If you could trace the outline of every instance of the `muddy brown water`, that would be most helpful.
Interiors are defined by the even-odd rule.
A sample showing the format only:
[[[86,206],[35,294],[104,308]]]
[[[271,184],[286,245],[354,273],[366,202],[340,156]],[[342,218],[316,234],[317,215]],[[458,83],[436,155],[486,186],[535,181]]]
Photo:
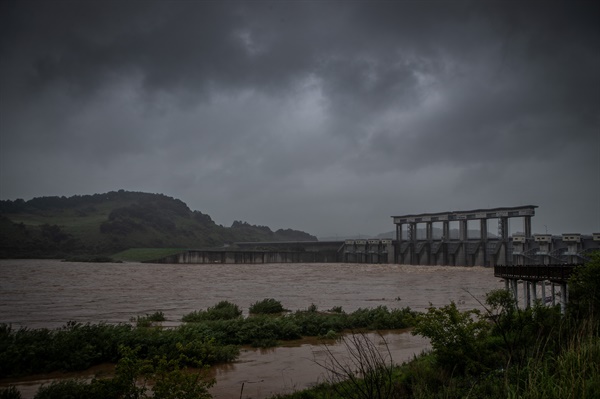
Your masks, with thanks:
[[[314,303],[321,311],[340,305],[346,312],[383,305],[392,308],[409,306],[415,310],[425,310],[429,305],[442,306],[454,300],[461,309],[479,308],[486,292],[504,286],[489,268],[465,267],[349,264],[273,264],[261,265],[243,264],[161,265],[136,263],[106,264],[63,262],[52,260],[1,260],[0,265],[0,323],[10,323],[13,327],[58,328],[70,320],[94,323],[101,321],[109,323],[129,322],[132,317],[163,311],[167,319],[165,326],[178,325],[182,316],[192,311],[206,308],[226,299],[239,305],[245,312],[252,303],[267,298],[275,298],[290,310],[305,309]],[[243,384],[243,398],[265,398],[276,393],[288,393],[325,380],[326,372],[314,362],[324,359],[324,347],[321,342],[305,340],[274,349],[264,350],[245,348],[237,362],[212,369],[218,383],[210,390],[215,398],[239,398]],[[409,333],[387,332],[383,339],[372,334],[371,338],[381,346],[385,339],[395,363],[400,363],[427,348],[427,340]],[[33,397],[39,385],[60,377],[53,375],[38,377],[17,383],[25,398]],[[344,352],[343,345],[331,343],[330,348],[339,355]]]

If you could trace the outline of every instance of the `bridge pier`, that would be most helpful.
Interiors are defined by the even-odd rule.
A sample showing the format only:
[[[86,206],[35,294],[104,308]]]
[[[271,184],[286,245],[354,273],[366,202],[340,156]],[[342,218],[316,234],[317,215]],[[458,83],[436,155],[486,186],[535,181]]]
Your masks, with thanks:
[[[542,281],[541,284],[541,292],[542,302],[545,306],[546,302],[546,281]]]
[[[561,286],[561,303],[560,301],[561,309],[561,313],[564,314],[566,310],[566,306],[568,302],[568,288],[566,283],[562,283]]]

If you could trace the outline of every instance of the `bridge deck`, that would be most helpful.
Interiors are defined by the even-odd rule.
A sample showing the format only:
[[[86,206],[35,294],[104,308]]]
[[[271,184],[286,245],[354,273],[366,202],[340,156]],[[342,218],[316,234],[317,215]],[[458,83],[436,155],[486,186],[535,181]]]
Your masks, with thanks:
[[[494,276],[509,279],[516,279],[534,281],[542,281],[547,280],[559,283],[566,283],[576,267],[581,266],[581,264],[560,264],[556,265],[510,265],[512,266],[500,265],[494,266]]]

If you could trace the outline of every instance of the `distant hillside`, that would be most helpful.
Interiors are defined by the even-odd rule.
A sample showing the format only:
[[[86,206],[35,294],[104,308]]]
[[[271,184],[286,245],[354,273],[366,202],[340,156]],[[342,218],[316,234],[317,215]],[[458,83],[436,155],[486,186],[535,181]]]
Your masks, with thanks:
[[[120,190],[103,194],[66,197],[41,197],[30,200],[0,201],[0,257],[60,257],[76,254],[111,254],[130,248],[152,247],[157,248],[196,248],[217,247],[240,241],[317,241],[316,237],[304,232],[290,229],[273,231],[268,226],[257,226],[236,220],[231,227],[224,227],[215,223],[210,216],[199,211],[191,211],[183,201],[163,195]]]

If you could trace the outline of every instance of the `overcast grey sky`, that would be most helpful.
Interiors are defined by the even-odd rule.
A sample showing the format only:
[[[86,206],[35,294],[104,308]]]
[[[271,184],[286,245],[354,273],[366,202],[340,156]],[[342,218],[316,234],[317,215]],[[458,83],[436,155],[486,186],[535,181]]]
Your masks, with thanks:
[[[540,206],[533,220],[533,232],[600,232],[600,10],[598,2],[395,1],[50,1],[2,1],[0,16],[0,199],[30,199],[36,196],[90,194],[121,189],[161,193],[178,198],[226,226],[239,219],[276,228],[297,228],[319,236],[378,233],[393,230],[392,215],[531,204]]]

